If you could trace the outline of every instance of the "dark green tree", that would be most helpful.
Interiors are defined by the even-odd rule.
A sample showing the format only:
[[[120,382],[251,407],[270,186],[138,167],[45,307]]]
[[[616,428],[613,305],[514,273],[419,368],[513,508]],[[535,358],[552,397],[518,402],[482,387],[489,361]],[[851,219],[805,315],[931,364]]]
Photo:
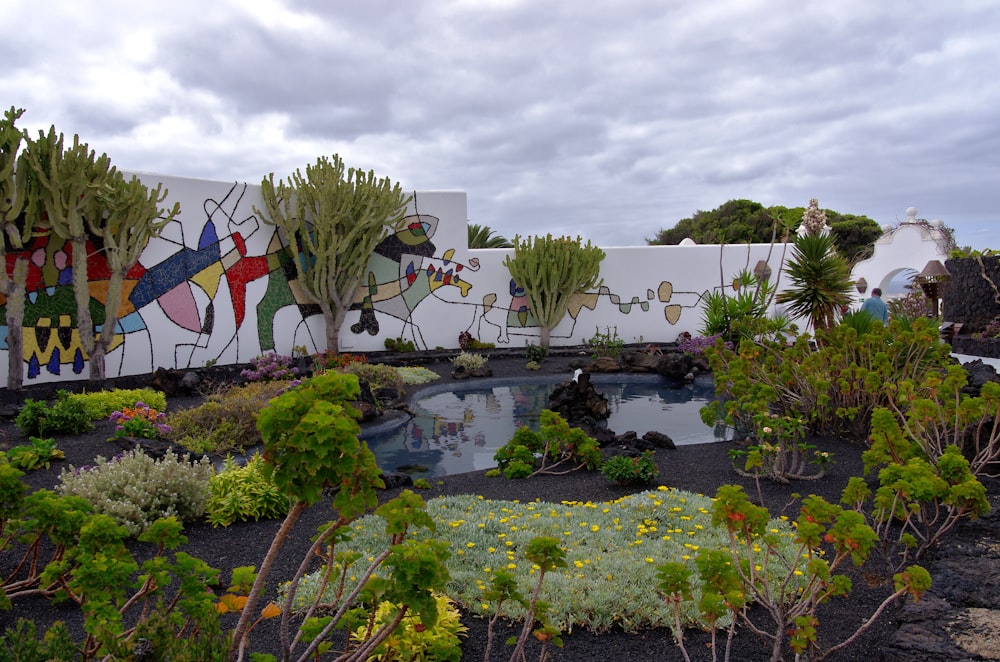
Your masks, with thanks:
[[[711,211],[698,211],[693,217],[680,220],[673,228],[661,229],[654,238],[646,240],[648,245],[677,245],[687,236],[699,244],[730,243],[770,243],[773,238],[782,242],[786,228],[790,233],[799,227],[805,211],[805,207],[794,207],[774,206],[765,208],[762,204],[748,200],[731,200]],[[875,241],[882,233],[881,227],[868,216],[841,213],[831,210],[823,210],[839,253],[851,264],[869,257]]]
[[[468,223],[468,248],[512,248],[513,244],[505,237],[496,233],[492,228],[473,223]]]

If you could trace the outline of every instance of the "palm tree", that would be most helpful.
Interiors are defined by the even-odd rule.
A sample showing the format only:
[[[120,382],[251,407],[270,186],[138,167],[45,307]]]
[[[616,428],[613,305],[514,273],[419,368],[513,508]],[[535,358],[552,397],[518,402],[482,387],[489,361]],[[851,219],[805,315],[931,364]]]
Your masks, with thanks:
[[[488,226],[483,226],[473,223],[468,223],[468,248],[510,248],[514,246],[509,240],[502,236],[497,234]]]
[[[776,302],[788,304],[788,313],[793,316],[809,318],[815,332],[830,328],[834,325],[842,308],[851,302],[849,293],[852,286],[850,268],[847,262],[836,250],[832,234],[807,234],[794,239],[792,256],[785,270],[792,285],[777,295]]]

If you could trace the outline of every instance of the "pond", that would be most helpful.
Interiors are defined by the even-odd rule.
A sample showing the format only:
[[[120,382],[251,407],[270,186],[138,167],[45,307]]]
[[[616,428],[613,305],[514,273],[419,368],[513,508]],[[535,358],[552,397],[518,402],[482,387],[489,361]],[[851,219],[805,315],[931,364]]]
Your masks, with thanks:
[[[415,478],[426,478],[489,469],[497,466],[493,458],[497,449],[509,441],[518,426],[527,425],[537,430],[541,411],[547,407],[549,395],[557,384],[567,380],[562,375],[508,380],[491,379],[460,385],[451,384],[427,387],[419,392],[412,407],[415,416],[394,429],[368,432],[362,436],[374,453],[380,467],[387,471],[404,471]],[[714,398],[713,378],[707,375],[688,383],[671,382],[655,375],[591,375],[591,384],[608,399],[611,415],[605,425],[618,434],[633,430],[640,436],[651,430],[665,433],[678,445],[707,443],[726,440],[728,431],[724,426],[708,427],[700,419],[699,409]]]

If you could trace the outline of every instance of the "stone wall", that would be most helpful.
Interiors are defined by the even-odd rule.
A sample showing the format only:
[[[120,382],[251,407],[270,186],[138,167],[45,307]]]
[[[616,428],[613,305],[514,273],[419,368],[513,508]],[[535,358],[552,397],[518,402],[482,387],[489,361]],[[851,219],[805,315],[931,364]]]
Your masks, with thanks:
[[[951,276],[951,281],[943,297],[943,320],[963,324],[960,335],[967,335],[982,332],[988,323],[1000,314],[1000,256],[983,257],[981,262],[976,258],[948,259],[945,265]]]

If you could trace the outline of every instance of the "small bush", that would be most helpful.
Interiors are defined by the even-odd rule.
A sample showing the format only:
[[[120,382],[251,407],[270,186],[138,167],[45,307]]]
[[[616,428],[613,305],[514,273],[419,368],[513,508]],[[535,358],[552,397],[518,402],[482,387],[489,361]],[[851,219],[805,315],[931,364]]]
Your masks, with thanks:
[[[133,407],[138,403],[144,403],[152,408],[162,412],[166,409],[166,397],[163,392],[149,388],[141,389],[115,389],[107,391],[99,391],[90,393],[70,394],[66,396],[67,400],[79,400],[84,404],[91,420],[105,420],[114,412]]]
[[[45,438],[31,437],[28,444],[14,446],[4,453],[0,451],[0,455],[4,455],[10,465],[20,470],[28,471],[38,469],[49,468],[52,460],[64,459],[65,455],[63,451],[57,448],[55,440],[51,438]]]
[[[659,475],[659,470],[652,451],[645,451],[641,456],[631,457],[623,455],[614,456],[605,461],[601,468],[602,474],[610,481],[624,485],[646,485],[652,483]]]
[[[528,342],[525,348],[525,356],[529,362],[540,362],[547,358],[548,352],[548,348],[544,346]]]
[[[405,340],[401,337],[397,338],[385,338],[384,345],[387,350],[402,353],[407,353],[416,351],[415,344],[410,340]]]
[[[374,649],[371,659],[380,662],[395,662],[427,660],[445,662],[461,660],[460,637],[464,636],[468,629],[460,620],[461,614],[453,601],[443,594],[437,593],[432,596],[436,604],[436,622],[432,625],[425,625],[417,611],[413,609],[407,611],[389,639]],[[401,607],[383,600],[375,611],[374,629],[393,622]],[[351,640],[358,644],[365,643],[371,634],[366,624],[352,631]]]
[[[592,359],[605,358],[618,358],[624,350],[624,341],[618,336],[617,329],[617,325],[614,328],[606,327],[604,334],[597,328],[594,336],[587,340],[587,347],[592,349]]]
[[[536,361],[530,361],[525,365],[525,369],[533,371],[537,371],[541,369],[541,365]]]
[[[467,371],[472,371],[480,369],[486,366],[488,359],[480,354],[469,353],[464,351],[451,359],[452,364],[457,368],[463,369]]]
[[[86,404],[78,399],[69,399],[67,393],[61,391],[51,407],[44,402],[28,399],[15,419],[15,424],[21,432],[30,437],[40,437],[56,434],[81,434],[92,430],[93,426]]]
[[[403,386],[403,377],[395,367],[384,364],[353,363],[343,368],[340,372],[357,375],[358,379],[367,382],[373,393],[382,388],[390,388],[400,391]]]
[[[338,353],[328,349],[325,353],[314,355],[313,360],[314,365],[317,369],[328,370],[339,370],[353,363],[358,363],[363,364],[368,362],[367,356],[362,354]]]
[[[155,439],[162,435],[168,435],[171,431],[170,426],[166,424],[166,415],[142,402],[138,402],[134,407],[124,407],[121,411],[116,410],[109,416],[109,421],[116,424],[115,437],[126,437],[150,439]]]
[[[556,412],[547,409],[541,411],[539,431],[535,432],[526,426],[519,427],[510,441],[496,451],[494,457],[502,474],[508,478],[521,478],[544,474],[562,474],[585,468],[589,470],[597,468],[602,457],[596,440],[588,436],[580,428],[571,428],[565,419]]]
[[[291,499],[280,491],[266,473],[264,459],[256,452],[244,465],[238,466],[229,457],[222,471],[214,475],[210,480],[210,496],[207,506],[207,520],[214,526],[227,526],[238,521],[244,521],[279,518],[286,515],[291,505]]]
[[[257,415],[270,400],[286,388],[290,382],[253,382],[236,388],[232,388],[210,396],[207,401],[196,407],[171,413],[166,419],[171,429],[168,438],[195,452],[224,453],[233,450],[241,450],[261,444],[262,440],[256,426]]]
[[[93,466],[65,469],[60,475],[59,493],[81,497],[93,506],[96,513],[108,515],[127,529],[132,536],[138,536],[157,519],[172,516],[183,522],[193,522],[204,515],[209,496],[209,481],[214,471],[207,457],[192,463],[189,456],[179,457],[169,451],[162,460],[156,460],[139,450],[132,450],[109,460],[99,456]]]
[[[678,351],[699,356],[707,349],[715,346],[717,339],[721,337],[721,334],[710,335],[706,336],[691,336],[685,333],[683,338],[679,338],[678,343]],[[732,342],[726,340],[725,345],[726,349],[732,351],[734,347]]]
[[[430,369],[419,366],[413,366],[411,367],[397,367],[396,370],[401,377],[404,385],[414,385],[423,384],[440,378],[440,375]]]
[[[242,370],[240,375],[249,382],[288,380],[298,375],[298,368],[292,366],[294,359],[288,356],[280,355],[275,352],[270,352],[251,359],[251,368]]]

